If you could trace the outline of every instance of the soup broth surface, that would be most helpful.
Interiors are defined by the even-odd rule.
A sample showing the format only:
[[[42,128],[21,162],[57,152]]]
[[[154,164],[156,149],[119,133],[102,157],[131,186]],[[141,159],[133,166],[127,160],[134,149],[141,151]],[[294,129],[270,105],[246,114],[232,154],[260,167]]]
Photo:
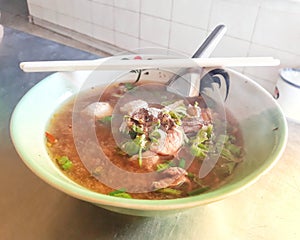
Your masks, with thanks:
[[[60,107],[53,115],[46,130],[46,143],[49,154],[57,166],[64,174],[77,183],[93,191],[117,197],[143,199],[170,199],[197,195],[215,189],[228,181],[243,157],[242,136],[236,120],[227,110],[222,114],[214,109],[210,108],[202,97],[184,98],[174,93],[166,91],[165,86],[154,82],[140,83],[136,84],[128,83],[120,83],[104,88],[93,88],[71,98]],[[205,175],[201,177],[201,169],[204,163],[209,170]],[[218,131],[218,127],[224,131]]]

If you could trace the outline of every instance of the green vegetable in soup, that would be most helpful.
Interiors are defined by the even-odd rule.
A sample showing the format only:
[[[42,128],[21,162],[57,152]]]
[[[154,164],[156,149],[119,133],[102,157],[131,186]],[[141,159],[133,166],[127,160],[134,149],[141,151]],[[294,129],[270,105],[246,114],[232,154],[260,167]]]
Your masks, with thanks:
[[[169,188],[163,188],[156,191],[159,191],[157,192],[173,195],[181,195],[182,193],[182,191],[177,189]]]
[[[164,163],[158,164],[157,163],[157,167],[156,171],[159,172],[163,171],[170,167],[169,162]]]
[[[132,198],[132,196],[128,193],[124,190],[126,189],[118,189],[120,190],[116,190],[109,193],[108,195],[116,197],[125,198]]]
[[[112,116],[106,116],[98,120],[100,123],[106,124],[110,124],[112,120]]]
[[[125,143],[122,145],[122,148],[124,151],[125,152],[129,155],[131,156],[138,153],[140,148],[138,144],[137,145],[134,141],[130,141]]]
[[[200,194],[209,190],[211,188],[207,186],[204,187],[201,187],[189,192],[188,193],[189,196],[194,196]]]
[[[143,134],[138,136],[137,136],[134,141],[139,145],[138,158],[139,167],[140,166],[142,166],[142,154],[143,150],[145,150],[146,145],[147,141],[146,140],[145,134]]]
[[[178,167],[179,167],[184,169],[186,165],[186,162],[184,158],[181,158],[179,161]]]
[[[127,82],[125,83],[124,84],[125,88],[128,90],[133,90],[131,89],[135,88],[134,84]]]
[[[241,147],[235,144],[235,139],[233,136],[229,135],[220,135],[217,142],[216,147],[220,149],[218,150],[221,150],[221,157],[222,157],[228,161],[231,162],[240,162],[240,159],[242,154]]]
[[[109,104],[114,110],[116,117],[108,116],[96,119],[95,131],[99,146],[108,159],[116,166],[127,172],[146,174],[153,173],[154,178],[150,181],[142,176],[131,179],[119,171],[110,170],[110,165],[100,159],[97,151],[93,150],[89,134],[85,127],[89,122],[81,121],[82,140],[84,154],[89,162],[88,169],[79,157],[77,145],[73,144],[71,134],[65,134],[65,129],[74,123],[72,108],[76,102],[73,100],[55,115],[51,126],[46,130],[47,146],[55,162],[65,175],[90,190],[111,196],[130,199],[172,199],[193,196],[213,190],[225,183],[227,178],[237,170],[238,163],[242,161],[243,154],[241,134],[237,123],[229,111],[225,121],[223,117],[208,106],[201,96],[183,99],[181,96],[165,91],[165,86],[160,84],[146,84],[136,83],[119,83],[104,89],[100,89],[103,93],[100,100]],[[200,176],[200,171],[204,163],[209,163],[212,169],[206,176]],[[150,188],[150,192],[133,192],[146,185]],[[122,182],[123,189],[112,184],[115,179]],[[90,101],[90,92],[83,101]],[[115,138],[115,130],[119,133],[120,138]],[[222,135],[219,130],[225,130]],[[109,179],[108,183],[102,180]],[[154,101],[150,100],[148,93]],[[115,125],[120,119],[119,125]],[[113,125],[110,124],[116,120]]]
[[[62,157],[57,158],[57,162],[60,167],[64,170],[68,170],[72,168],[73,164],[70,159],[66,156],[62,156]]]
[[[210,124],[210,125],[202,127],[194,138],[190,140],[191,146],[190,148],[191,154],[197,157],[206,157],[207,154],[209,149],[209,141],[207,140],[211,140],[213,132],[213,125]]]
[[[151,142],[157,143],[160,138],[161,138],[161,134],[160,131],[156,130],[152,131],[149,135],[149,139],[150,137]]]

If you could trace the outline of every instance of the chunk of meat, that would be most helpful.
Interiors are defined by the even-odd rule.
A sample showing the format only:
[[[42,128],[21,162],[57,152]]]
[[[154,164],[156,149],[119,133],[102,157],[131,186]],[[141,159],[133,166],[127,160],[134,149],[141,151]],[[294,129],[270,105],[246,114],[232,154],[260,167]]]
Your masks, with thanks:
[[[124,105],[125,106],[120,107],[120,111],[123,113],[129,114],[130,115],[132,114],[139,109],[144,108],[148,108],[148,103],[146,101],[140,100],[136,100],[129,102]]]
[[[138,154],[134,155],[133,156],[129,158],[129,163],[136,169],[141,169],[141,168],[147,171],[155,171],[157,168],[157,164],[159,163],[160,157],[155,153],[151,151],[146,151],[142,153],[142,164],[140,167],[138,159]]]
[[[195,102],[201,109],[206,108],[207,108],[207,105],[205,99],[201,96],[197,96],[193,97],[189,97],[188,100],[192,105],[195,105]]]
[[[125,132],[127,128],[129,131],[133,131],[135,132],[136,127],[139,127],[143,132],[146,136],[147,139],[149,135],[149,134],[159,123],[159,119],[152,114],[149,110],[149,107],[148,109],[144,108],[142,108],[137,110],[129,117],[131,118],[126,118],[124,119],[122,125],[121,123],[120,131],[121,131]]]
[[[180,185],[184,183],[186,183],[189,185],[191,184],[189,179],[187,178],[187,174],[186,170],[179,167],[171,167],[165,170],[164,170],[162,174],[163,176],[160,180],[156,181],[155,180],[152,184],[153,189],[158,189],[170,187],[175,187]]]
[[[168,131],[166,135],[163,135],[159,138],[157,143],[152,143],[150,147],[150,150],[160,155],[174,155],[183,144],[184,142],[184,135],[183,131],[180,127],[176,127],[171,130]]]
[[[184,131],[184,133],[188,134],[189,133],[196,133],[203,127],[204,123],[202,119],[203,118],[197,117],[192,117],[194,118],[187,117],[182,120],[182,127]]]
[[[90,104],[82,111],[86,114],[91,117],[95,117],[98,119],[108,116],[111,116],[113,111],[113,109],[110,105],[109,103],[105,102],[97,102]]]
[[[177,126],[176,125],[174,119],[172,119],[170,115],[163,112],[161,112],[158,114],[158,118],[160,121],[161,127],[166,131],[173,129],[173,128]]]
[[[145,108],[141,108],[137,110],[132,114],[131,119],[137,122],[138,123],[142,124],[146,124],[151,125],[153,121],[154,122],[157,122],[157,118],[147,109]]]
[[[187,113],[188,111],[188,116],[182,119],[182,127],[184,131],[184,133],[189,134],[197,133],[204,125],[208,125],[212,120],[212,116],[211,112],[209,108],[205,108],[201,109],[197,106],[195,106],[189,105],[188,108]]]
[[[202,108],[201,115],[202,117],[205,122],[207,122],[211,123],[212,121],[212,114],[210,109],[208,108],[204,108],[203,110]]]
[[[187,109],[187,114],[192,117],[201,117],[201,108],[198,106],[192,105],[190,103]]]

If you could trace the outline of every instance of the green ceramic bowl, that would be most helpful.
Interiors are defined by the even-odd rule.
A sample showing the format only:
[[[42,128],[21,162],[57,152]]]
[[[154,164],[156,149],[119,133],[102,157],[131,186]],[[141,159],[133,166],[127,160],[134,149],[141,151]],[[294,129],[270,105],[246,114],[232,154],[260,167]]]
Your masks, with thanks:
[[[66,178],[48,156],[45,145],[44,132],[49,119],[55,110],[68,98],[82,89],[94,84],[108,84],[111,79],[116,78],[121,72],[92,72],[87,71],[63,73],[55,73],[44,79],[30,90],[21,100],[16,107],[11,118],[11,135],[14,145],[22,160],[33,172],[50,185],[74,197],[120,213],[143,216],[152,216],[173,213],[224,199],[244,189],[255,182],[259,177],[267,172],[281,157],[287,141],[287,123],[279,106],[269,93],[249,78],[235,71],[225,69],[230,77],[230,87],[225,105],[234,115],[238,121],[242,130],[245,149],[245,158],[235,171],[230,181],[219,188],[196,196],[172,200],[148,200],[126,199],[100,194],[89,190]],[[155,79],[158,75],[157,70],[151,70],[147,77]],[[165,81],[170,77],[166,74],[163,78],[160,73],[160,81]],[[131,79],[137,73],[132,73]],[[91,79],[88,85],[86,79]]]

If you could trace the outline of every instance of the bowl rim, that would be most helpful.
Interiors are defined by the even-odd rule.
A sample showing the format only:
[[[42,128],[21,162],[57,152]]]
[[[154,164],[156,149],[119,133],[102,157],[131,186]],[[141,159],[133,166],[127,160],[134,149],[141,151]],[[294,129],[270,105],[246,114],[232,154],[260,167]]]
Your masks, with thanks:
[[[53,187],[69,195],[82,200],[96,204],[106,206],[147,211],[153,211],[176,210],[184,209],[202,205],[218,201],[242,191],[254,183],[263,175],[269,171],[279,160],[284,152],[287,141],[288,133],[288,129],[287,122],[279,105],[271,95],[261,86],[250,78],[234,70],[228,68],[224,68],[228,71],[250,82],[260,91],[264,92],[266,97],[270,98],[280,113],[280,115],[283,125],[281,129],[282,138],[279,141],[276,149],[260,167],[242,179],[235,183],[232,183],[199,195],[182,198],[163,200],[131,199],[120,198],[99,193],[89,190],[72,181],[72,185],[69,181],[64,181],[51,174],[36,162],[32,161],[30,155],[23,149],[19,147],[19,141],[17,138],[18,134],[15,130],[16,121],[15,117],[18,110],[22,105],[22,102],[29,96],[32,89],[37,89],[45,84],[59,73],[54,73],[43,79],[24,95],[15,108],[12,114],[10,124],[10,133],[13,144],[20,157],[27,167],[40,178]]]

